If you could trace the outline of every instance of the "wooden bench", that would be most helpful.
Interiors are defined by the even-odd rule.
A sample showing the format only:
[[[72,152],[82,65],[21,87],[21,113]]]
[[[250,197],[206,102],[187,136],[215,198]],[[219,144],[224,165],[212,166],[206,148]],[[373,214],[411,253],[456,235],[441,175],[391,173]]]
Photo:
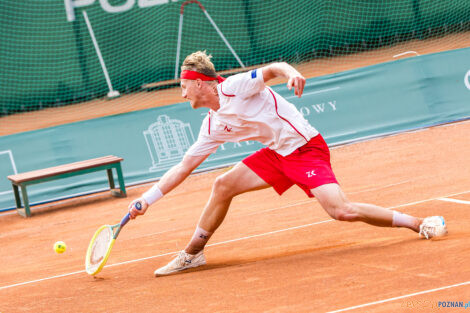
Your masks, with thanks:
[[[26,186],[40,183],[94,172],[103,170],[107,170],[108,179],[112,195],[121,197],[125,197],[126,193],[123,175],[120,162],[124,159],[114,156],[106,156],[98,158],[82,161],[34,171],[27,172],[8,176],[8,178],[12,183],[16,204],[17,210],[19,214],[25,217],[31,216],[30,209]],[[112,169],[116,169],[118,179],[120,188],[120,191],[113,190],[115,187]],[[22,207],[19,189],[21,187],[21,193],[25,207]]]

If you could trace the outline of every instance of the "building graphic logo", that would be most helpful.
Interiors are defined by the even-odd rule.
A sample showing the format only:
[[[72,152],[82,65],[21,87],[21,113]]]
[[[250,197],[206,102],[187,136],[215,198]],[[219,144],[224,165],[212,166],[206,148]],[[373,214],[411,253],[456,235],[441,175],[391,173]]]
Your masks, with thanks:
[[[157,117],[157,121],[149,126],[148,129],[143,132],[152,161],[152,165],[149,169],[150,172],[162,170],[165,170],[179,162],[182,158],[187,150],[194,142],[194,137],[189,123],[183,123],[181,120],[171,119],[166,115],[161,115]]]

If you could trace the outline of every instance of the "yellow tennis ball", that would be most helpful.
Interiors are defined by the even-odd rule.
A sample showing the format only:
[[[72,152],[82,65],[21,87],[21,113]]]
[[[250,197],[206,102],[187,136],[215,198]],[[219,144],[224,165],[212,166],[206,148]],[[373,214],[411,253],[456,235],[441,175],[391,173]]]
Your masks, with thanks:
[[[57,241],[54,245],[54,251],[59,254],[63,253],[64,251],[65,253],[66,247],[67,249],[65,242],[61,241]]]

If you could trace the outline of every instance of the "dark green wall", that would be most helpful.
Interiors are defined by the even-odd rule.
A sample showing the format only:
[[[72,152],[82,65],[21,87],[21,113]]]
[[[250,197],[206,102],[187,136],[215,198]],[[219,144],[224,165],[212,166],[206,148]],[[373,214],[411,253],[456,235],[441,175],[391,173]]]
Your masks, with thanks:
[[[64,1],[48,0],[3,0],[0,5],[0,115],[83,101],[106,95],[108,89],[82,14],[83,9],[87,11],[114,87],[122,93],[138,90],[142,84],[174,78],[175,59],[180,5],[182,1],[166,3],[145,8],[139,8],[137,0],[129,11],[118,13],[109,13],[104,11],[97,0],[92,5],[75,9],[76,21],[67,22]],[[326,1],[322,0],[233,0],[229,1],[201,0],[211,16],[246,65],[257,64],[280,59],[297,62],[320,56],[330,56],[331,51],[342,52],[338,47],[348,47],[349,51],[392,44],[398,40],[425,37],[429,30],[458,31],[467,28],[470,21],[470,0],[384,0],[379,2],[372,0],[353,1],[349,0]],[[180,61],[188,54],[197,50],[206,50],[215,56],[214,61],[218,70],[237,67],[238,64],[198,6],[192,3],[186,7],[184,18],[183,42]],[[128,0],[108,0],[113,6],[121,5]]]

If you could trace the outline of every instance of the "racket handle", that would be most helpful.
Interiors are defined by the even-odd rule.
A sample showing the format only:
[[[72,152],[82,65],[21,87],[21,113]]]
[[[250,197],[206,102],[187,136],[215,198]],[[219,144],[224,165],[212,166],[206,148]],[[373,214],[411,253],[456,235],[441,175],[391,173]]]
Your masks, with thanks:
[[[122,227],[128,223],[130,219],[130,213],[127,213],[121,221],[120,223]],[[142,209],[142,205],[140,201],[138,201],[134,203],[134,207],[138,210],[140,210]]]

